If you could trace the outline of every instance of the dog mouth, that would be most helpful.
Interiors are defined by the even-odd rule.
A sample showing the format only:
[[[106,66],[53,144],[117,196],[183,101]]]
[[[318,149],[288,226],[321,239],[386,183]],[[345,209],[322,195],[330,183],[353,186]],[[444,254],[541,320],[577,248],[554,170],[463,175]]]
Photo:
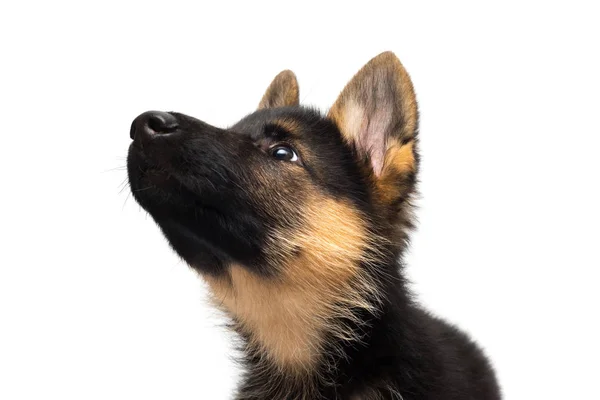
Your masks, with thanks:
[[[130,155],[128,161],[129,177],[132,195],[136,200],[149,214],[161,229],[174,250],[190,265],[194,267],[201,266],[215,268],[231,258],[220,243],[220,237],[229,237],[226,226],[235,226],[235,215],[228,211],[207,191],[199,191],[196,186],[193,191],[186,179],[181,179],[176,172],[159,166],[145,164],[139,161],[138,156]]]
[[[175,215],[179,213],[187,214],[193,212],[196,216],[200,213],[212,213],[217,214],[222,218],[226,218],[226,212],[222,205],[222,200],[218,194],[219,188],[211,182],[210,177],[195,174],[193,178],[187,177],[171,165],[162,165],[147,157],[133,142],[130,147],[127,164],[130,188],[134,197],[146,211],[154,215]]]
[[[127,165],[130,187],[134,198],[151,216],[161,229],[174,250],[191,266],[221,266],[232,260],[253,264],[260,264],[266,227],[253,206],[248,193],[244,189],[238,179],[238,168],[230,152],[225,150],[227,145],[217,129],[189,117],[173,113],[147,112],[135,119],[130,132],[133,140],[129,147]]]

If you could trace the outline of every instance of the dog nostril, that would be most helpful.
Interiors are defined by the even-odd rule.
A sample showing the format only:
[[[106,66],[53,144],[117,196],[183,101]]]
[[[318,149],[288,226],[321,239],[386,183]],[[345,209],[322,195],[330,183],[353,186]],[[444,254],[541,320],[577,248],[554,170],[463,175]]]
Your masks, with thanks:
[[[130,130],[130,137],[132,140],[135,139],[136,129],[136,122],[138,122],[134,120],[131,125]]]
[[[161,135],[166,135],[176,131],[179,127],[177,117],[169,113],[160,111],[149,111],[139,115],[133,122],[130,129],[130,139],[138,141],[146,141]]]
[[[177,119],[172,115],[168,113],[164,112],[152,112],[148,117],[148,127],[157,133],[170,133],[175,131],[178,127]]]

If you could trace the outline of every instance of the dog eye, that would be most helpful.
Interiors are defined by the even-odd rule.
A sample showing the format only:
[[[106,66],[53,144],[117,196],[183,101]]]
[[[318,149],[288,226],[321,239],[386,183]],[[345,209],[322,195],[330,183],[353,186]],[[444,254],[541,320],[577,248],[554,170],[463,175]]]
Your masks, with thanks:
[[[291,147],[283,145],[279,145],[274,147],[270,151],[271,155],[278,160],[287,161],[293,162],[298,161],[298,156],[296,152]]]

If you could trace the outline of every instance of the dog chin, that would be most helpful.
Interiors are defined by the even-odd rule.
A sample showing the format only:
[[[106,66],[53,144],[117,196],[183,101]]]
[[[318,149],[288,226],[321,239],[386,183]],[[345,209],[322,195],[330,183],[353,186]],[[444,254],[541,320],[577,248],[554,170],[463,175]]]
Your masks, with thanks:
[[[224,265],[228,265],[233,262],[251,265],[262,265],[263,255],[262,248],[261,235],[257,230],[254,234],[242,235],[236,230],[232,230],[230,226],[240,226],[240,221],[252,219],[241,210],[233,212],[207,204],[203,204],[202,199],[195,197],[181,196],[180,191],[166,195],[154,189],[140,192],[135,198],[152,217],[161,229],[174,251],[188,264],[201,272],[212,273],[218,273],[223,271]]]
[[[156,221],[165,235],[170,245],[177,254],[190,266],[199,272],[213,275],[221,273],[225,270],[224,266],[230,263],[230,257],[203,237],[201,234],[188,227],[184,223],[171,219],[166,219],[160,220],[156,219]]]

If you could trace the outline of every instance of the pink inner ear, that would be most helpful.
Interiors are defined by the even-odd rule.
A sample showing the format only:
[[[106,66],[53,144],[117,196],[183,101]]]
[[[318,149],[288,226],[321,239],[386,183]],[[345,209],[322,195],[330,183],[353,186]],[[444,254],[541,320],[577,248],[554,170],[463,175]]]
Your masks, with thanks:
[[[387,145],[387,137],[389,133],[392,116],[389,108],[386,104],[382,107],[378,108],[371,113],[371,117],[369,120],[368,113],[363,113],[363,117],[367,117],[362,123],[358,139],[358,147],[369,155],[374,173],[379,177],[382,171]]]

